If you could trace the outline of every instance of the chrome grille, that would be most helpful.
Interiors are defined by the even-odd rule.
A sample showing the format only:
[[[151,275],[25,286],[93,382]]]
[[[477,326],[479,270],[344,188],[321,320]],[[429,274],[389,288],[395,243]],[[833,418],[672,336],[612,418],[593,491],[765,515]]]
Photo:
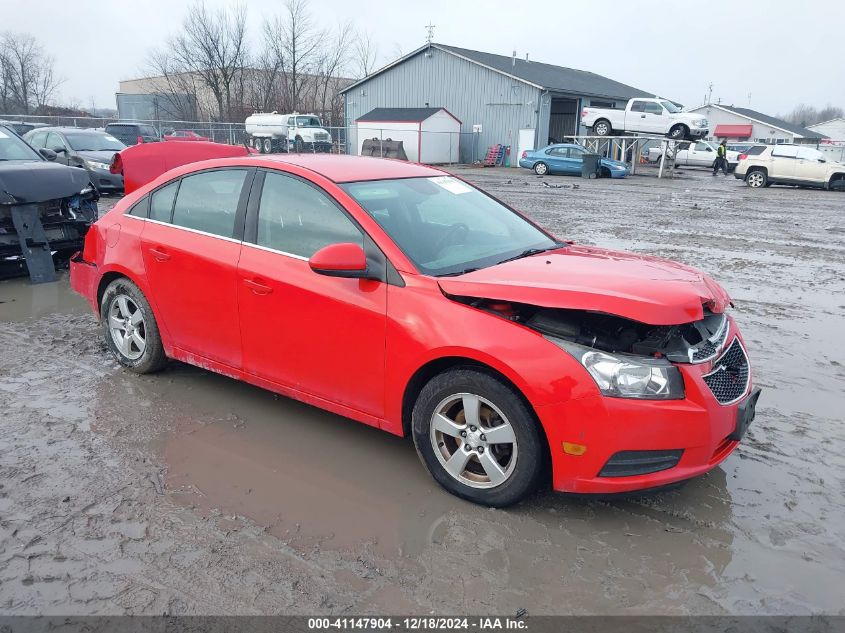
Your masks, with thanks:
[[[739,400],[747,391],[750,379],[750,369],[748,359],[744,349],[738,338],[734,338],[724,353],[714,363],[714,370],[702,377],[719,403],[725,405],[731,404]]]

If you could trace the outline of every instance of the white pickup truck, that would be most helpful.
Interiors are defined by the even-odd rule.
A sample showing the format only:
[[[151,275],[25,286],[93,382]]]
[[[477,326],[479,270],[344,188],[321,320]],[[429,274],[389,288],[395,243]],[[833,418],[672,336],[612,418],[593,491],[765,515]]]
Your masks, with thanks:
[[[611,136],[614,132],[625,133],[635,132],[647,134],[664,135],[675,140],[700,138],[708,134],[708,121],[703,115],[684,112],[673,103],[665,99],[655,98],[636,98],[629,100],[624,110],[587,107],[582,110],[581,121],[583,125],[591,128],[596,136]]]
[[[667,153],[667,159],[674,159],[675,167],[686,166],[697,166],[713,168],[717,155],[717,145],[708,141],[702,141],[690,142],[686,141],[676,144],[678,149],[674,150],[670,147]],[[726,155],[729,171],[735,169],[739,161],[739,153],[732,150],[727,150]],[[652,163],[659,162],[662,156],[663,147],[651,147],[648,151],[648,161]]]

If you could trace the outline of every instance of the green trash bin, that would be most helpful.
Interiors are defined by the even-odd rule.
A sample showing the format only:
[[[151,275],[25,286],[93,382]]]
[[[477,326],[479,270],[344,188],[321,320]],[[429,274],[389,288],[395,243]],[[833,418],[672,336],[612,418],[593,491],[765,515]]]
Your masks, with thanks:
[[[598,177],[600,161],[600,155],[592,153],[584,153],[582,159],[583,159],[582,166],[582,178],[588,178],[590,179]]]

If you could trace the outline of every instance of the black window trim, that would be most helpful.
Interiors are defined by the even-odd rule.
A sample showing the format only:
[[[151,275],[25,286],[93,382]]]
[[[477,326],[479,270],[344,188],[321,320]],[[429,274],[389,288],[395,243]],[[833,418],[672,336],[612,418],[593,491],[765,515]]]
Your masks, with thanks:
[[[361,233],[368,267],[373,274],[373,278],[390,285],[404,287],[405,283],[403,278],[369,234],[361,225],[340,203],[333,195],[316,183],[297,174],[282,169],[258,168],[256,176],[253,180],[251,189],[246,207],[245,227],[243,235],[243,244],[255,248],[303,261],[309,261],[306,257],[257,244],[258,226],[258,214],[263,187],[267,174],[277,174],[295,179],[314,189],[326,197]]]

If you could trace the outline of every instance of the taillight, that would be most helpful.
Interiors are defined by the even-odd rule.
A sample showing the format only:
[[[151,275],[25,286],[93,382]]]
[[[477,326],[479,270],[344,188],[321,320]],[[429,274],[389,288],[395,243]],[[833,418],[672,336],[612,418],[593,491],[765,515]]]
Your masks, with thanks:
[[[527,151],[523,151],[521,155],[522,160],[523,159],[527,158]]]
[[[582,115],[581,113],[582,118],[586,117],[587,115],[587,110],[585,109],[583,110],[582,111]]]
[[[114,154],[110,163],[109,169],[110,173],[115,174],[122,175],[123,171],[122,164],[122,160],[120,154]]]
[[[746,154],[741,154],[737,157],[739,161],[744,160],[748,158],[748,155]]]

